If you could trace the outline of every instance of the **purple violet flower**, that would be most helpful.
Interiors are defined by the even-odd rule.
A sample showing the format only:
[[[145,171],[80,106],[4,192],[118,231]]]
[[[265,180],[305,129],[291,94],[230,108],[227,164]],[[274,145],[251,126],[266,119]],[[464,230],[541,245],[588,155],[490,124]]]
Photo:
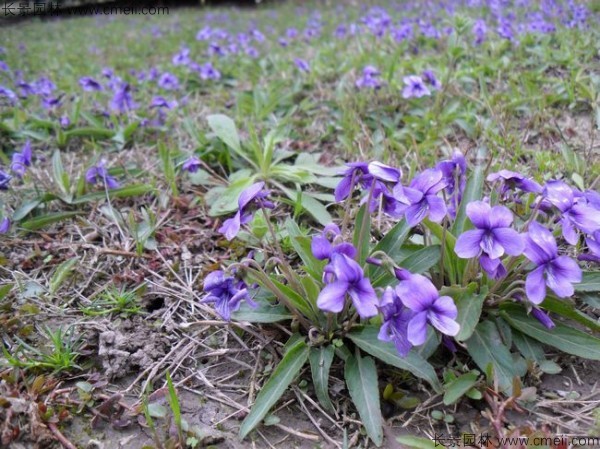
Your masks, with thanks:
[[[330,259],[334,253],[345,254],[352,259],[356,256],[356,249],[352,244],[339,241],[336,242],[337,238],[342,236],[339,228],[336,224],[332,223],[325,226],[321,234],[321,235],[314,236],[311,242],[311,249],[315,258],[319,260],[325,260]]]
[[[257,305],[250,297],[246,284],[241,280],[237,280],[233,277],[225,275],[223,271],[217,270],[207,275],[204,281],[203,289],[206,295],[202,302],[215,304],[215,308],[218,314],[226,321],[230,321],[231,317],[231,313],[237,311],[240,307],[242,299],[246,301],[249,305],[256,307]]]
[[[261,181],[253,184],[241,192],[238,198],[238,210],[234,217],[227,219],[219,229],[219,232],[225,235],[227,240],[232,240],[239,232],[242,225],[251,221],[253,213],[249,211],[250,206],[255,204],[261,207],[272,209],[274,208],[274,204],[266,199],[270,192],[264,189],[265,183]]]
[[[369,279],[365,277],[362,269],[358,263],[344,254],[334,253],[330,264],[325,267],[325,272],[332,275],[332,281],[326,285],[320,293],[317,300],[317,306],[322,310],[335,313],[341,312],[346,302],[346,296],[350,297],[358,313],[361,318],[368,318],[377,315],[379,302],[374,290]]]
[[[415,314],[412,310],[406,308],[394,289],[388,286],[385,290],[382,296],[380,310],[383,316],[383,321],[378,336],[379,341],[393,342],[397,350],[401,357],[406,357],[413,346],[408,338],[408,324]]]
[[[568,185],[561,181],[549,181],[546,185],[543,192],[544,199],[558,209],[561,213],[560,221],[562,228],[562,235],[569,244],[573,245],[577,244],[579,237],[577,231],[579,229],[585,233],[590,234],[600,229],[600,211],[593,208],[576,198],[575,193]]]
[[[0,222],[0,234],[6,234],[8,233],[10,229],[11,223],[10,219],[8,217],[4,217]]]
[[[551,318],[549,313],[547,313],[536,307],[533,307],[531,312],[532,316],[538,320],[542,325],[548,329],[553,329],[556,325]]]
[[[119,184],[117,180],[109,174],[105,166],[107,161],[101,160],[95,165],[89,168],[86,173],[85,178],[87,183],[91,184],[95,184],[101,182],[109,189],[119,188]]]
[[[377,90],[382,87],[382,82],[380,78],[380,73],[378,69],[373,66],[369,65],[363,68],[362,76],[355,83],[356,87],[361,88],[369,88]]]
[[[163,89],[168,90],[174,90],[179,88],[179,82],[178,78],[174,75],[167,72],[162,74],[158,80],[158,86]]]
[[[208,62],[202,65],[196,65],[192,67],[198,72],[201,79],[206,80],[208,79],[213,80],[217,80],[221,78],[221,73],[213,66],[211,62]]]
[[[60,125],[62,129],[67,129],[71,124],[70,118],[66,115],[62,115],[60,119]]]
[[[158,108],[173,109],[178,106],[178,102],[175,100],[169,101],[164,98],[165,97],[159,96],[155,96],[152,100],[150,106],[150,108]]]
[[[472,32],[475,37],[474,42],[475,45],[480,45],[484,42],[487,30],[486,22],[482,19],[478,19],[474,24],[472,28]]]
[[[514,256],[522,254],[524,247],[523,238],[517,231],[511,228],[513,217],[512,212],[504,206],[497,206],[491,207],[488,203],[481,201],[473,201],[466,206],[466,213],[476,229],[463,232],[456,241],[455,252],[460,258],[470,258],[479,256],[483,254],[492,260],[501,258],[505,253]]]
[[[125,113],[136,108],[137,106],[132,97],[131,93],[131,89],[129,84],[123,82],[116,86],[115,85],[114,94],[110,104],[112,110],[119,113]]]
[[[464,156],[460,151],[456,150],[450,160],[446,160],[441,162],[436,165],[436,168],[442,171],[444,179],[446,183],[446,191],[449,196],[448,206],[447,207],[449,216],[454,219],[460,203],[462,200],[462,196],[466,186],[466,172],[467,164]]]
[[[440,90],[442,87],[441,83],[436,77],[433,71],[431,70],[426,70],[424,71],[423,71],[421,76],[425,83],[429,84],[432,88],[436,90]]]
[[[82,87],[84,91],[99,91],[103,90],[103,88],[101,84],[94,79],[90,77],[82,77],[79,81],[80,86]]]
[[[10,181],[12,178],[12,176],[0,169],[0,190],[8,190],[8,185]]]
[[[408,323],[407,332],[409,342],[416,346],[424,344],[427,337],[427,322],[443,334],[451,336],[457,335],[461,327],[455,320],[459,314],[452,298],[448,296],[441,296],[429,279],[421,275],[413,274],[407,279],[399,282],[395,289],[397,294],[404,305],[415,313]]]
[[[173,65],[177,66],[181,65],[186,66],[191,62],[190,56],[190,49],[186,47],[182,47],[179,52],[174,55],[172,59],[172,61]]]
[[[299,58],[295,58],[294,61],[295,64],[298,69],[303,72],[308,73],[310,72],[310,66],[307,61],[304,60]]]
[[[363,162],[356,162],[352,163],[345,163],[349,168],[341,173],[343,177],[336,187],[334,193],[336,202],[340,202],[347,198],[350,195],[357,183],[362,182],[366,182],[369,186],[372,181],[372,177],[369,173],[368,164]]]
[[[556,241],[550,231],[536,222],[532,222],[525,237],[525,247],[524,255],[537,266],[526,276],[526,292],[529,299],[533,304],[540,304],[546,296],[546,287],[550,288],[560,298],[572,296],[574,292],[574,288],[572,284],[580,282],[582,278],[582,271],[574,260],[566,256],[559,256]]]
[[[394,195],[400,202],[408,205],[405,211],[405,216],[408,223],[411,227],[415,226],[428,216],[431,221],[438,223],[442,221],[446,215],[447,209],[443,199],[436,195],[448,185],[441,170],[437,168],[430,168],[415,176],[408,187],[402,187],[399,183],[394,189]]]
[[[503,169],[497,172],[489,174],[487,178],[487,182],[494,182],[499,181],[500,185],[499,192],[503,199],[508,199],[508,192],[513,189],[518,188],[524,192],[540,194],[543,190],[542,186],[533,180],[525,177],[525,176],[519,173]]]
[[[27,140],[20,153],[14,153],[12,156],[11,170],[19,177],[21,177],[26,173],[27,167],[31,166],[32,157],[32,153],[31,142]]]
[[[183,163],[182,168],[183,170],[192,173],[194,173],[198,171],[202,164],[200,160],[200,159],[195,156],[191,156]]]
[[[432,93],[430,91],[424,83],[422,77],[413,75],[402,78],[405,86],[402,92],[402,96],[406,99],[413,98],[419,98],[424,96],[428,96]]]

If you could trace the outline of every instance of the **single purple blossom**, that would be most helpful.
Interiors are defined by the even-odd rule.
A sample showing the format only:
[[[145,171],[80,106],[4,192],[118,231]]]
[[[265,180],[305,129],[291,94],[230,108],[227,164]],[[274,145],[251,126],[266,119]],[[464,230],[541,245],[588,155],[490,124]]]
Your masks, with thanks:
[[[385,290],[382,296],[380,310],[383,316],[383,321],[378,336],[379,341],[393,342],[397,350],[401,357],[406,357],[413,346],[408,338],[408,324],[415,314],[412,310],[406,308],[394,289],[388,286]]]
[[[355,247],[351,244],[337,241],[341,236],[341,232],[339,228],[336,224],[332,223],[325,226],[321,234],[321,235],[314,236],[311,242],[311,250],[315,258],[319,260],[324,260],[331,259],[332,255],[336,253],[345,254],[350,258],[354,258],[357,252]]]
[[[163,97],[161,96],[154,96],[150,104],[150,108],[156,108],[173,109],[178,106],[178,102],[175,100],[169,101]]]
[[[412,75],[402,78],[405,86],[402,92],[402,96],[406,99],[413,98],[419,98],[425,96],[429,96],[431,93],[427,86],[424,84],[423,79],[419,76]]]
[[[294,61],[295,64],[298,69],[303,72],[308,73],[310,72],[310,66],[307,61],[304,60],[299,58],[295,58]]]
[[[336,202],[341,202],[350,195],[357,183],[362,182],[367,182],[369,185],[372,181],[372,177],[369,173],[368,164],[363,162],[355,162],[353,163],[345,163],[349,168],[341,173],[343,177],[336,187],[334,193]]]
[[[202,301],[206,303],[214,303],[216,311],[224,320],[229,321],[231,318],[231,313],[237,311],[240,307],[242,299],[255,308],[256,304],[250,297],[246,284],[241,280],[237,280],[233,277],[225,275],[223,271],[217,270],[207,275],[204,281],[203,289],[206,294]]]
[[[493,260],[502,257],[505,253],[514,256],[522,254],[524,247],[523,237],[511,227],[513,220],[513,214],[509,209],[503,206],[492,206],[482,201],[473,201],[466,206],[466,213],[476,229],[463,232],[456,241],[455,252],[460,258],[468,258],[477,257],[484,254]]]
[[[132,97],[131,92],[131,86],[127,83],[119,83],[119,85],[115,87],[114,94],[110,104],[112,110],[119,113],[125,113],[136,108],[137,106]]]
[[[380,71],[374,66],[369,65],[363,68],[362,76],[355,83],[356,87],[361,88],[369,88],[377,90],[382,87],[382,82],[380,78]]]
[[[200,159],[195,156],[191,156],[183,163],[182,168],[183,170],[192,173],[194,173],[198,171],[202,164],[200,160]]]
[[[442,87],[441,83],[436,77],[433,71],[431,70],[426,70],[422,72],[422,78],[426,84],[430,85],[433,89],[440,90]]]
[[[10,229],[11,223],[10,219],[8,217],[4,217],[0,222],[0,234],[6,234],[8,233]]]
[[[560,298],[572,296],[574,292],[574,288],[572,284],[580,282],[582,278],[582,271],[574,260],[566,256],[559,256],[556,241],[550,231],[536,222],[532,222],[525,237],[525,246],[524,255],[537,266],[526,276],[526,292],[530,301],[535,304],[540,304],[546,296],[546,287],[550,288]]]
[[[174,55],[172,59],[172,61],[173,65],[177,66],[181,65],[185,66],[189,65],[191,61],[190,56],[190,49],[186,47],[182,47],[179,52]]]
[[[576,245],[579,239],[577,230],[590,234],[600,229],[600,210],[597,210],[585,203],[585,196],[581,202],[581,197],[576,198],[576,194],[571,187],[561,181],[549,181],[544,188],[543,194],[544,200],[548,202],[558,209],[561,213],[560,223],[562,227],[562,232],[563,236],[568,243],[572,245]]]
[[[365,277],[362,269],[358,263],[344,254],[334,253],[330,264],[325,267],[325,272],[332,275],[333,280],[324,287],[317,299],[317,306],[322,310],[335,313],[341,312],[346,302],[346,296],[350,297],[360,317],[365,318],[371,317],[377,315],[379,302],[374,290],[369,279]]]
[[[8,185],[10,181],[12,178],[12,176],[0,169],[0,190],[8,190]]]
[[[193,67],[198,73],[201,79],[206,80],[210,79],[211,80],[217,80],[221,78],[221,73],[213,66],[211,62],[208,62],[202,65],[194,65]]]
[[[227,240],[232,240],[239,232],[242,225],[248,223],[252,218],[253,214],[249,210],[251,205],[257,204],[259,207],[274,208],[274,204],[266,199],[270,192],[264,189],[265,183],[261,181],[253,184],[241,192],[238,198],[238,210],[234,217],[226,220],[218,231],[224,234]]]
[[[437,168],[432,168],[423,171],[413,179],[408,187],[402,187],[399,183],[394,189],[394,197],[402,203],[409,205],[405,211],[406,220],[411,227],[415,226],[428,216],[431,221],[438,223],[442,221],[446,215],[447,209],[443,199],[436,195],[446,187],[447,183],[441,170]]]
[[[487,29],[486,22],[482,19],[478,19],[474,24],[472,28],[472,32],[475,38],[473,43],[476,45],[481,45],[484,41],[487,33]]]
[[[22,177],[25,173],[28,167],[31,166],[32,156],[32,150],[31,143],[28,139],[20,152],[12,154],[12,158],[11,169],[18,177]]]
[[[532,316],[538,320],[543,326],[549,329],[553,329],[556,325],[551,318],[549,313],[547,313],[536,307],[533,307],[531,312]]]
[[[70,118],[66,115],[62,115],[60,119],[60,125],[62,129],[64,129],[68,128],[71,124]]]
[[[448,215],[454,219],[459,205],[462,200],[462,196],[466,186],[466,169],[467,167],[465,157],[461,152],[457,150],[454,153],[451,159],[440,162],[435,167],[441,171],[446,184],[446,191],[449,196],[447,210],[448,208]]]
[[[95,165],[89,168],[86,173],[85,178],[87,183],[91,184],[95,184],[100,182],[104,184],[108,189],[113,189],[118,188],[120,184],[119,184],[117,180],[109,174],[105,166],[107,161],[101,160]]]
[[[158,86],[163,89],[168,90],[174,90],[179,88],[179,81],[177,77],[171,73],[165,72],[160,77],[158,80]]]
[[[407,332],[409,342],[416,346],[424,344],[427,337],[427,322],[445,335],[454,336],[458,334],[460,327],[456,320],[458,313],[457,308],[452,298],[448,296],[441,296],[429,279],[421,275],[413,274],[407,279],[399,282],[396,288],[396,293],[404,305],[415,313],[408,323]]]
[[[103,88],[101,84],[94,79],[88,76],[80,78],[79,83],[83,90],[88,91],[99,91],[103,90]]]
[[[513,189],[517,188],[524,192],[538,194],[542,193],[543,187],[533,180],[525,177],[525,176],[519,173],[503,169],[497,172],[489,174],[487,178],[487,182],[499,182],[500,184],[499,192],[503,199],[508,199],[509,197],[508,192]]]

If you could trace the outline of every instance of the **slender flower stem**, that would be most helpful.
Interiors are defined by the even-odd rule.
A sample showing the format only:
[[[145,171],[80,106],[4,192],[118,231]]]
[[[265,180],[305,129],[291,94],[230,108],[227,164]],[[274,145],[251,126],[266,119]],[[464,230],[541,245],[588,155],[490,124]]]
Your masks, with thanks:
[[[352,193],[354,185],[356,178],[356,171],[354,171],[351,178],[351,188],[350,192],[345,201],[344,206],[344,217],[342,222],[341,235],[344,236],[348,223],[350,216],[349,210],[352,197]]]

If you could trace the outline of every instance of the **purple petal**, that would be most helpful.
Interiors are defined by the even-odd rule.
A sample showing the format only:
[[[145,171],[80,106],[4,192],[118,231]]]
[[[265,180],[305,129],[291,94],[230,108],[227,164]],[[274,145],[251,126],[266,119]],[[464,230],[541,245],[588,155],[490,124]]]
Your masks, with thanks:
[[[332,250],[332,246],[330,242],[326,238],[322,236],[314,236],[311,242],[311,249],[314,256],[319,260],[323,260],[327,259],[331,256]]]
[[[411,227],[415,226],[425,219],[429,210],[428,204],[426,200],[419,201],[419,203],[412,205],[405,210],[405,215],[407,222]]]
[[[572,283],[577,283],[581,282],[582,278],[582,271],[578,264],[574,260],[567,256],[560,256],[551,262],[552,271],[555,276],[562,278]]]
[[[255,198],[256,198],[259,193],[264,187],[265,183],[261,181],[253,184],[247,188],[242,191],[238,199],[238,205],[239,209],[242,209]]]
[[[427,311],[422,312],[418,313],[409,321],[408,326],[407,332],[408,336],[408,341],[415,346],[421,345],[426,342],[427,336]]]
[[[338,184],[335,189],[334,193],[336,202],[340,202],[349,196],[352,188],[351,181],[352,183],[352,176],[344,176]]]
[[[378,314],[378,307],[379,301],[369,279],[363,278],[351,287],[348,292],[352,299],[352,301],[358,313],[361,318],[368,318]]]
[[[518,232],[512,229],[508,228],[497,228],[492,230],[493,236],[502,246],[507,254],[514,256],[518,256],[523,252],[525,245],[523,238]]]
[[[401,175],[401,171],[393,167],[375,161],[368,164],[369,173],[378,179],[383,181],[396,183],[400,181]]]
[[[510,227],[513,221],[513,215],[511,211],[507,208],[503,206],[495,206],[489,210],[491,211],[488,216],[491,228],[505,228]]]
[[[528,232],[525,237],[525,246],[524,253],[527,258],[539,266],[555,258],[558,251],[556,242],[551,232],[537,222],[531,222]]]
[[[412,181],[410,185],[411,188],[418,190],[426,194],[433,194],[438,192],[444,188],[445,184],[443,181],[443,175],[442,171],[436,168],[431,168],[425,170],[415,177]]]
[[[239,210],[234,217],[227,219],[219,229],[219,232],[225,235],[226,239],[230,241],[239,233],[241,225],[241,214]]]
[[[323,288],[317,299],[317,306],[322,310],[335,313],[338,313],[342,311],[345,301],[345,296],[349,286],[348,282],[340,281],[334,281]]]
[[[429,308],[439,296],[438,291],[428,278],[421,275],[411,275],[409,279],[405,281],[401,281],[396,288],[396,292],[404,304],[410,309],[416,312],[420,312]]]
[[[563,217],[560,222],[562,226],[562,234],[565,239],[569,244],[574,245],[578,244],[579,237],[577,232],[572,221],[567,217]]]
[[[535,304],[540,304],[544,299],[546,295],[546,286],[543,275],[545,266],[540,266],[528,274],[526,278],[526,290],[527,296],[530,301]]]
[[[332,261],[331,265],[334,273],[337,279],[346,282],[353,283],[358,281],[363,278],[363,271],[358,263],[347,256],[343,254],[334,253],[332,256]]]
[[[467,204],[466,213],[475,227],[482,229],[489,229],[491,226],[490,220],[491,208],[489,204],[485,202],[481,201],[474,201]]]
[[[461,258],[467,258],[476,257],[481,252],[480,244],[485,232],[484,230],[478,229],[463,232],[459,237],[455,245],[455,253]]]
[[[547,182],[543,192],[545,198],[562,212],[564,212],[572,207],[574,199],[574,192],[567,184],[561,181],[551,181]]]
[[[458,311],[453,299],[448,296],[442,296],[436,299],[431,308],[434,313],[438,315],[443,315],[449,318],[454,320],[458,315]]]
[[[447,213],[446,205],[443,199],[433,195],[429,195],[425,197],[429,207],[429,220],[436,223],[440,223],[445,217]]]

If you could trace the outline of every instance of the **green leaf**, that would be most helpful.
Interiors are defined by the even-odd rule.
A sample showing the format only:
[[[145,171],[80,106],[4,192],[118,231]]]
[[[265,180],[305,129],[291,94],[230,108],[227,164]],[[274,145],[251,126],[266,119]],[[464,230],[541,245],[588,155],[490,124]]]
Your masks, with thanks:
[[[239,433],[241,439],[245,438],[251,430],[257,426],[267,414],[271,408],[279,399],[297,375],[307,361],[309,354],[309,348],[304,341],[298,341],[293,347],[289,349],[273,372],[271,376],[259,393],[254,404],[250,412],[241,425]]]
[[[237,154],[243,158],[253,166],[258,169],[256,164],[242,149],[238,132],[235,124],[233,120],[225,115],[221,114],[216,114],[214,115],[208,115],[207,120],[210,128],[217,136],[221,140]]]
[[[439,449],[440,444],[433,443],[435,442],[427,438],[408,435],[396,437],[396,441],[404,447],[419,449]]]
[[[401,250],[404,243],[408,237],[412,228],[408,224],[405,219],[403,219],[398,223],[389,231],[387,233],[375,247],[372,252],[381,251],[386,253],[392,260],[398,260],[401,256]]]
[[[378,378],[375,363],[371,357],[362,357],[358,354],[348,358],[345,363],[345,378],[351,398],[357,409],[367,433],[367,434],[376,446],[381,446],[383,439],[383,419],[381,413],[378,386]]]
[[[69,275],[75,266],[75,265],[79,263],[79,258],[72,258],[63,262],[59,265],[54,273],[51,278],[49,284],[49,290],[51,294],[55,294]]]
[[[584,272],[581,283],[574,284],[575,292],[600,292],[600,272]]]
[[[72,201],[72,204],[80,204],[97,201],[106,198],[108,191],[108,196],[111,198],[124,198],[141,196],[147,193],[154,191],[154,187],[147,184],[134,184],[114,189],[110,189],[107,191],[102,191],[90,193],[76,198]]]
[[[480,200],[483,195],[483,185],[485,173],[487,150],[485,147],[480,147],[478,151],[474,169],[467,182],[457,213],[452,229],[452,234],[456,236],[462,234],[466,227],[468,218],[466,214],[466,205],[473,201]]]
[[[441,392],[442,388],[440,383],[432,366],[422,357],[415,351],[411,351],[406,357],[402,358],[398,353],[393,343],[385,342],[381,341],[377,338],[379,330],[377,326],[366,326],[358,330],[354,330],[347,334],[347,337],[356,344],[359,348],[383,361],[388,364],[410,372],[417,377],[426,380],[433,388],[436,392]]]
[[[471,389],[477,382],[479,375],[479,371],[472,371],[462,375],[445,385],[445,389],[446,391],[444,395],[443,401],[445,405],[450,405],[455,403]]]
[[[316,395],[321,405],[327,410],[334,413],[334,408],[329,396],[329,390],[328,386],[329,374],[334,355],[335,349],[331,344],[327,346],[315,347],[311,348],[309,356],[312,377]]]
[[[55,150],[53,154],[52,159],[53,177],[55,182],[63,193],[68,197],[70,197],[70,182],[68,174],[65,171],[62,162],[61,158],[61,154],[59,150]]]
[[[294,307],[306,317],[310,318],[314,320],[316,317],[312,305],[308,302],[307,298],[305,298],[297,292],[287,285],[284,284],[271,277],[272,282],[288,299],[292,303]]]
[[[582,324],[594,331],[600,332],[600,323],[595,319],[589,316],[576,308],[575,304],[568,299],[560,299],[550,295],[545,298],[545,299],[541,305],[543,309],[553,312],[564,317],[569,318]]]
[[[258,307],[252,307],[245,302],[241,304],[240,309],[232,313],[232,319],[236,321],[246,321],[254,323],[272,323],[289,320],[293,318],[292,316],[283,305],[272,305],[265,301],[258,301]]]
[[[115,131],[113,130],[100,127],[82,127],[69,130],[64,133],[67,141],[68,140],[73,137],[88,137],[101,140],[106,139],[112,139],[115,135]]]
[[[293,201],[297,201],[300,192],[300,202],[305,211],[309,214],[322,225],[330,224],[333,220],[331,216],[324,205],[316,199],[307,194],[300,191],[294,191],[279,184],[277,186]]]
[[[307,272],[320,281],[324,262],[320,261],[313,256],[311,248],[311,240],[303,234],[294,220],[289,217],[286,221],[285,226],[292,246],[304,264]]]
[[[493,375],[498,384],[499,390],[512,395],[513,377],[522,377],[525,373],[520,366],[514,363],[513,357],[508,347],[504,345],[495,323],[486,320],[477,325],[471,337],[465,342],[469,353],[475,362],[483,372],[489,373],[489,368],[491,367]]]
[[[363,265],[369,252],[370,236],[371,225],[370,214],[367,208],[368,204],[363,204],[360,208],[355,220],[355,225],[353,237],[353,245],[358,249],[357,259],[359,264]]]
[[[564,352],[584,358],[592,360],[600,360],[600,339],[579,330],[568,327],[560,323],[554,323],[557,325],[552,329],[548,329],[533,317],[529,316],[519,307],[508,303],[501,311],[503,318],[514,328],[544,344],[552,346]]]
[[[541,344],[535,340],[516,330],[514,330],[513,335],[513,342],[516,347],[526,360],[534,361],[535,362],[540,363],[545,360],[545,356],[543,348]]]
[[[9,294],[12,289],[14,285],[15,284],[9,283],[8,284],[2,285],[0,287],[0,300],[2,300]]]
[[[165,418],[167,414],[167,408],[162,405],[158,403],[150,403],[147,408],[148,410],[149,415],[154,418]]]
[[[51,213],[39,216],[26,221],[21,223],[21,226],[26,229],[31,231],[40,229],[48,225],[64,220],[71,218],[83,213],[83,211],[72,211],[70,212],[61,212]]]
[[[441,253],[440,250],[440,245],[430,245],[416,251],[405,259],[399,263],[400,267],[404,268],[414,274],[420,274],[428,270],[439,262]]]
[[[479,321],[483,305],[487,295],[487,287],[483,287],[481,292],[477,294],[476,292],[478,285],[474,282],[464,288],[456,287],[443,287],[440,292],[440,295],[450,296],[453,298],[458,310],[458,316],[456,320],[460,326],[460,330],[455,338],[459,341],[463,341],[470,338],[476,326]]]

